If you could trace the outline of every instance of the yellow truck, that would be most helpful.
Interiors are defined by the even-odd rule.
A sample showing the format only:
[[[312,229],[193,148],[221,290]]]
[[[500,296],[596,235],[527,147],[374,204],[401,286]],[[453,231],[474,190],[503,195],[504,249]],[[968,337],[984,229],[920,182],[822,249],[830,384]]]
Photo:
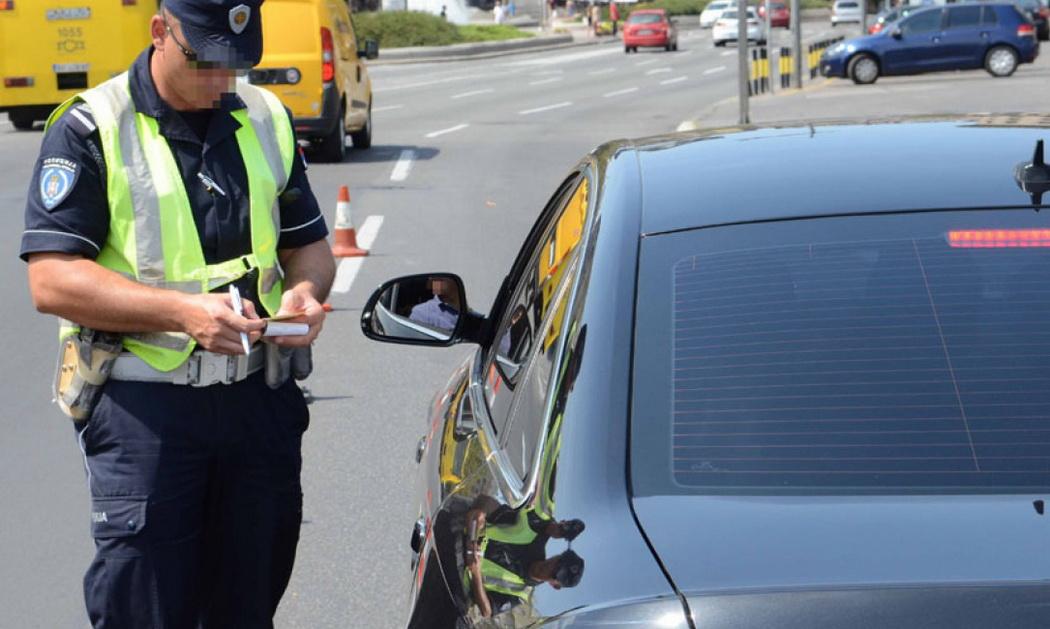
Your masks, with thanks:
[[[13,126],[21,130],[31,129],[35,121],[43,121],[57,105],[79,92],[96,85],[126,70],[139,52],[149,45],[149,23],[158,6],[157,0],[0,0],[0,112],[6,112]]]

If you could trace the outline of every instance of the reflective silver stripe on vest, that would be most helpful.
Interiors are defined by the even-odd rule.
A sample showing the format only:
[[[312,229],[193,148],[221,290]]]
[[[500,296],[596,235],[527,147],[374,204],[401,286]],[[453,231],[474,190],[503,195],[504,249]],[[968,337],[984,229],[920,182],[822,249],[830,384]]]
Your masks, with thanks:
[[[263,269],[261,278],[262,284],[261,288],[263,293],[268,294],[281,279],[281,273],[275,265],[274,267]]]
[[[515,583],[498,577],[490,576],[483,575],[483,585],[497,587],[521,597],[524,599],[528,586],[520,583]]]
[[[191,340],[190,336],[184,333],[170,332],[150,332],[146,333],[131,333],[123,335],[125,338],[132,339],[151,346],[181,352],[186,350]]]
[[[262,89],[249,84],[239,84],[238,89],[238,94],[247,106],[247,112],[249,120],[262,147],[264,155],[273,175],[278,196],[283,192],[287,184],[289,174],[285,171],[282,148],[279,143],[278,136],[274,124],[274,116],[264,94]]]
[[[120,113],[117,122],[122,161],[128,180],[128,186],[135,217],[135,239],[138,282],[149,283],[164,281],[166,275],[165,271],[159,199],[155,194],[143,193],[154,190],[154,183],[135,123],[136,112],[131,100],[128,74],[124,73],[112,80],[104,82],[96,90],[109,101],[110,111]],[[191,292],[200,292],[199,286]]]

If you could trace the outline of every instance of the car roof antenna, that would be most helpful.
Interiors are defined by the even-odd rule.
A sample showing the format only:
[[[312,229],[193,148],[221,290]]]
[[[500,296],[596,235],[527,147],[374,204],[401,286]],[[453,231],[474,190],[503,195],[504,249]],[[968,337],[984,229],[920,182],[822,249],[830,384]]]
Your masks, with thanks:
[[[1044,157],[1044,140],[1038,139],[1031,163],[1019,163],[1015,169],[1015,178],[1020,188],[1031,195],[1033,205],[1038,206],[1042,205],[1042,195],[1050,190],[1050,167],[1046,163]]]

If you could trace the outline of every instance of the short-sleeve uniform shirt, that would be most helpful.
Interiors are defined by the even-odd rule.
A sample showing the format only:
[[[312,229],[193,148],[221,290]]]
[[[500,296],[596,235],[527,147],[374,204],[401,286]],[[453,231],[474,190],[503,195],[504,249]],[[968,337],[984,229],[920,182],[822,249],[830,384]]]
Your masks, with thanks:
[[[241,127],[231,112],[246,106],[236,94],[225,95],[217,108],[192,112],[177,112],[160,98],[150,73],[150,58],[153,51],[151,47],[140,54],[129,70],[130,93],[135,110],[157,119],[160,134],[167,140],[181,173],[206,262],[212,264],[249,254],[252,248],[247,174],[234,133]],[[20,256],[25,261],[31,253],[46,252],[68,253],[95,260],[107,239],[110,221],[106,185],[106,168],[100,136],[89,108],[82,102],[67,110],[46,132],[28,192]],[[279,199],[280,219],[278,249],[298,248],[327,237],[327,227],[306,176],[306,163],[301,157],[294,159],[287,187]],[[242,283],[248,297],[256,298],[252,281]]]

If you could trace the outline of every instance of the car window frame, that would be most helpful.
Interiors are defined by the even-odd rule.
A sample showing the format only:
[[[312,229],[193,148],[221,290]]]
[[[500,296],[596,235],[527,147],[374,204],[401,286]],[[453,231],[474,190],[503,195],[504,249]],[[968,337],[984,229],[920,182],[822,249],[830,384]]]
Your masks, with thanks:
[[[525,273],[529,270],[534,254],[538,253],[555,221],[581,183],[585,180],[589,188],[587,210],[582,229],[583,233],[569,264],[565,277],[556,289],[554,299],[565,297],[563,290],[572,291],[567,297],[566,312],[571,312],[578,294],[581,275],[578,271],[582,254],[588,246],[597,203],[596,172],[593,160],[582,163],[565,178],[531,229],[500,289],[489,316],[490,320],[500,322],[499,326],[493,326],[484,344],[477,350],[470,379],[470,388],[472,404],[479,419],[477,426],[486,450],[494,455],[487,457],[492,474],[508,504],[515,508],[525,502],[534,490],[537,462],[542,456],[542,443],[537,449],[528,474],[522,479],[508,459],[502,444],[502,434],[495,431],[485,389],[485,379],[495,358],[497,332],[502,329]],[[552,378],[546,396],[542,427],[549,424],[556,378]],[[563,334],[557,341],[555,364],[562,360],[567,334]],[[529,374],[535,348],[531,348],[529,360],[522,367],[523,378]],[[545,314],[539,329],[545,329],[556,308]],[[516,400],[512,400],[508,413],[508,423],[504,423],[504,433],[515,408]]]
[[[925,11],[912,13],[900,22],[899,27],[904,35],[911,35],[918,36],[945,30],[946,13],[943,7],[938,7]],[[940,17],[937,26],[927,30],[911,32],[907,30],[908,23],[918,19],[935,13]]]
[[[978,4],[972,3],[962,3],[948,6],[942,23],[945,30],[975,29],[980,28],[983,23],[984,11],[984,7]],[[975,9],[977,13],[977,21],[971,24],[959,25],[954,25],[952,21],[952,14],[959,14],[966,9]]]

